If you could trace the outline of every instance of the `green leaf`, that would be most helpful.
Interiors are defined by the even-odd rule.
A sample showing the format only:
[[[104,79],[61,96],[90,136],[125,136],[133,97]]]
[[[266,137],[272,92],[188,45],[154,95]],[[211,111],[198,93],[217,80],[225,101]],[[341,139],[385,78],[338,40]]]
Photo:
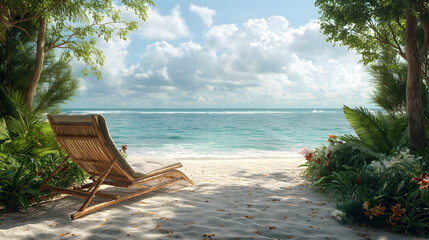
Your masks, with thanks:
[[[322,177],[317,180],[313,182],[313,186],[318,186],[324,183],[327,179],[332,178],[329,176],[324,176]]]
[[[425,189],[421,191],[421,199],[426,205],[427,206],[429,207],[429,190]]]

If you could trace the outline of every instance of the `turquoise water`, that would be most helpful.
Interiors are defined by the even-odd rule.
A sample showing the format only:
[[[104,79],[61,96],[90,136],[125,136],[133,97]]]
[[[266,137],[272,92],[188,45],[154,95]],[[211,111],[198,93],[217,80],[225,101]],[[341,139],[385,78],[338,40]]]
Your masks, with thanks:
[[[247,157],[274,157],[299,156],[298,152],[303,146],[313,148],[322,144],[330,134],[340,135],[354,132],[346,120],[341,109],[64,109],[64,113],[100,113],[105,117],[112,137],[117,145],[128,144],[128,155],[139,155],[181,158],[198,158],[203,157],[224,158]]]

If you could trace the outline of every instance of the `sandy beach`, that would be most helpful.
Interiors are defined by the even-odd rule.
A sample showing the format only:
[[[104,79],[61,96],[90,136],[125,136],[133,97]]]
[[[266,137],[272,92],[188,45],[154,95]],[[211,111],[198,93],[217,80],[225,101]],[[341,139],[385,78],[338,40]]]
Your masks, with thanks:
[[[333,204],[315,188],[310,188],[300,174],[303,169],[297,167],[305,161],[298,158],[248,158],[242,159],[180,159],[183,165],[182,171],[194,181],[195,185],[184,187],[180,185],[167,189],[159,190],[97,211],[77,220],[70,220],[69,216],[82,204],[80,199],[69,196],[43,203],[30,209],[30,214],[16,213],[8,213],[0,217],[0,239],[164,239],[168,238],[179,239],[331,239],[370,239],[374,240],[409,239],[404,235],[395,234],[382,229],[342,225],[331,217],[331,212],[335,210]]]

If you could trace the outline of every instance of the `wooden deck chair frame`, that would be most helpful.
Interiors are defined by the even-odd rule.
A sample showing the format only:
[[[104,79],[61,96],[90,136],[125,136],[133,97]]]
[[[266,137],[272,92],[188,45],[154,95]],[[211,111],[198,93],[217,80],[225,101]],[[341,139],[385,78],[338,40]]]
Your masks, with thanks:
[[[107,130],[104,118],[100,115],[89,115],[90,120],[83,123],[78,121],[73,122],[55,122],[52,115],[47,116],[57,141],[68,155],[41,185],[40,190],[44,189],[59,193],[63,193],[76,196],[85,199],[79,210],[71,215],[71,219],[77,219],[94,211],[155,190],[162,188],[179,181],[186,181],[191,184],[194,184],[187,176],[177,169],[183,166],[179,163],[174,164],[149,173],[142,176],[138,176],[129,170],[130,166],[124,166],[124,160],[117,149],[112,149],[113,140],[111,140],[108,130],[104,132],[100,128],[100,121],[103,120],[102,124]],[[54,177],[63,166],[70,157],[79,166],[92,177],[89,178],[94,182],[85,184],[77,188],[64,188],[48,185],[49,181]],[[106,184],[122,188],[137,187],[137,191],[123,195],[114,195],[101,192],[99,189],[102,184]],[[108,200],[100,203],[89,206],[95,195]],[[146,183],[157,183],[148,187]]]

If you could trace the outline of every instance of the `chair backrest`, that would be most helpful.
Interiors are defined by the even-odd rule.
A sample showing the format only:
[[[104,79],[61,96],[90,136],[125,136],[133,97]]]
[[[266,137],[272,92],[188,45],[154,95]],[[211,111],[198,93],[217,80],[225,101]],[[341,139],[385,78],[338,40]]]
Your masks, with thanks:
[[[56,114],[52,115],[47,115],[55,136],[60,145],[73,161],[86,172],[92,176],[100,176],[108,167],[115,160],[114,166],[107,177],[107,179],[129,182],[133,181],[135,172],[122,156],[110,136],[104,117],[99,114]]]

